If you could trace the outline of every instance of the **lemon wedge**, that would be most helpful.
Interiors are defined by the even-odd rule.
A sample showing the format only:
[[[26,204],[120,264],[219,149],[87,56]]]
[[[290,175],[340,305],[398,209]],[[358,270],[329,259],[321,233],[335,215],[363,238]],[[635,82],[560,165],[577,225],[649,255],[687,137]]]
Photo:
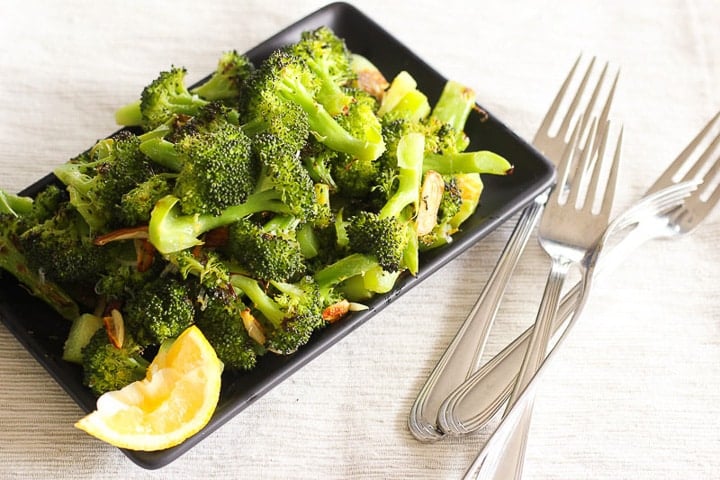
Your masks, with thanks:
[[[209,421],[217,405],[219,397],[223,365],[201,331],[196,326],[190,326],[169,347],[161,349],[148,368],[146,378],[131,384],[117,391],[107,392],[98,398],[96,410],[79,420],[75,426],[93,436],[119,448],[144,451],[162,450],[179,444],[202,429]]]

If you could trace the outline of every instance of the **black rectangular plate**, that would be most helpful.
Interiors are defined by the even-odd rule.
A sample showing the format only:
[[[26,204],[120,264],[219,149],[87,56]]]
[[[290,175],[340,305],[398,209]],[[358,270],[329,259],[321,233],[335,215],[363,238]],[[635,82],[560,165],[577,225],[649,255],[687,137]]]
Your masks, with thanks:
[[[129,458],[143,468],[154,469],[162,467],[175,460],[275,386],[379,312],[390,303],[488,234],[521,209],[552,184],[554,177],[553,165],[479,104],[486,116],[473,111],[466,125],[466,132],[471,140],[470,150],[487,149],[504,156],[516,167],[512,176],[484,176],[485,188],[478,211],[463,225],[463,230],[455,235],[453,243],[422,255],[420,272],[416,277],[404,276],[393,291],[372,300],[367,311],[354,313],[316,333],[308,344],[295,354],[286,357],[270,355],[263,357],[255,371],[240,374],[224,373],[221,397],[214,416],[203,430],[177,447],[157,452],[123,451]],[[427,95],[433,105],[447,80],[368,17],[349,4],[333,2],[281,31],[247,53],[251,60],[259,62],[275,49],[299,39],[301,32],[326,25],[344,39],[351,50],[368,58],[390,79],[402,70],[406,70],[417,80],[419,88]],[[22,344],[82,408],[88,412],[94,410],[96,399],[82,383],[80,367],[61,360],[63,345],[70,325],[37,299],[31,296],[7,274],[0,278],[0,319]],[[20,193],[31,195],[55,178],[49,175]]]

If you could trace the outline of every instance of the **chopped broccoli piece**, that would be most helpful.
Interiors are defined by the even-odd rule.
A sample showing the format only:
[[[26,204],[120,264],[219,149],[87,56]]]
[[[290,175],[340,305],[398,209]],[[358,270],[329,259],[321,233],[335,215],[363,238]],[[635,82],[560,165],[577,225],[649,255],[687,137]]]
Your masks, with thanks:
[[[104,328],[100,328],[93,334],[88,343],[82,350],[83,383],[91,389],[98,396],[109,391],[118,390],[135,381],[141,380],[145,377],[149,362],[141,356],[142,350],[127,334],[122,347],[118,348],[112,344]]]
[[[239,96],[244,82],[254,69],[253,65],[247,56],[239,53],[233,50],[222,54],[220,58],[215,72],[211,75],[209,79],[191,91],[206,100],[232,100]]]
[[[279,230],[268,230],[248,220],[243,220],[230,225],[228,232],[228,241],[225,249],[232,259],[251,276],[266,281],[286,281],[294,279],[305,272],[306,267],[300,245],[295,236],[295,231]]]
[[[151,243],[159,252],[166,254],[186,249],[202,243],[200,236],[211,230],[229,225],[255,213],[266,212],[287,213],[288,209],[281,199],[281,195],[277,190],[270,189],[254,193],[249,196],[244,203],[228,207],[218,215],[206,214],[200,214],[182,215],[178,205],[179,201],[177,197],[169,195],[159,200],[152,211],[148,230]]]
[[[254,307],[266,322],[267,331],[267,349],[282,354],[290,354],[308,342],[313,332],[325,324],[321,314],[323,306],[317,283],[310,277],[306,277],[295,283],[271,282],[266,292],[255,279],[241,275],[232,275],[231,284],[246,295]]]
[[[114,136],[100,141],[89,151],[58,167],[53,172],[67,187],[71,203],[95,232],[103,232],[112,229],[116,207],[121,203],[123,195],[140,183],[144,182],[156,173],[156,168],[139,149],[140,142],[138,137],[127,131],[122,131]]]
[[[135,339],[141,346],[158,345],[168,339],[177,337],[183,331],[194,323],[194,306],[190,289],[186,283],[173,277],[161,276],[142,286],[127,298],[123,311],[126,328],[135,335]]]
[[[247,308],[239,297],[224,289],[215,289],[206,293],[204,301],[204,308],[198,311],[196,324],[213,347],[226,369],[231,370],[250,370],[256,366],[258,354],[264,349],[249,337],[241,318],[241,313]]]
[[[195,116],[201,107],[207,104],[207,100],[203,100],[199,96],[188,91],[185,82],[186,69],[172,66],[170,70],[161,72],[158,77],[143,89],[140,100],[120,108],[116,113],[116,121],[119,125],[130,126],[142,126],[146,131],[151,130],[165,123],[175,115],[181,114]]]
[[[174,192],[180,199],[183,212],[187,214],[200,213],[209,213],[218,216],[225,208],[243,203],[254,190],[256,185],[258,168],[251,155],[249,138],[237,127],[226,124],[211,133],[201,133],[184,137],[176,146],[186,158],[177,178]]]
[[[72,320],[78,317],[80,313],[77,303],[63,288],[50,278],[45,275],[44,270],[33,266],[26,255],[23,243],[20,239],[25,231],[46,220],[48,204],[43,201],[36,203],[29,197],[23,197],[5,192],[0,190],[4,207],[0,207],[0,269],[5,270],[12,275],[33,295],[40,299],[53,308],[66,319]],[[59,190],[55,187],[49,187],[37,197],[53,198]]]

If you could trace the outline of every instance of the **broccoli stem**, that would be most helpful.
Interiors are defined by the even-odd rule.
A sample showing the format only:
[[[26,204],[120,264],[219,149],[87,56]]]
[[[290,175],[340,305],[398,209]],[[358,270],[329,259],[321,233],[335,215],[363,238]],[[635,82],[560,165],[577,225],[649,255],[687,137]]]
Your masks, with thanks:
[[[419,195],[422,179],[422,172],[424,152],[424,136],[419,133],[411,133],[402,137],[398,143],[397,151],[398,165],[398,188],[381,210],[379,214],[381,218],[397,217],[405,207],[412,204],[416,206],[419,201]]]
[[[314,278],[321,292],[326,292],[341,282],[354,276],[361,275],[378,266],[377,260],[373,256],[357,253],[353,253],[321,269],[314,274]]]
[[[363,161],[372,161],[376,159],[384,152],[385,146],[381,138],[378,142],[369,142],[354,137],[337,122],[320,103],[316,101],[303,85],[298,82],[292,82],[288,79],[284,79],[279,88],[279,92],[286,100],[296,103],[307,113],[310,127],[316,134],[320,142],[335,150],[352,155]]]
[[[27,260],[20,250],[16,247],[9,234],[4,231],[0,236],[0,269],[5,270],[16,278],[34,296],[39,298],[48,304],[66,319],[73,320],[80,315],[78,305],[68,294],[55,283],[45,279],[40,272],[27,268]]]
[[[123,106],[116,110],[115,115],[115,120],[118,125],[129,126],[140,126],[143,121],[143,117],[140,106],[140,100],[136,101]]]
[[[280,193],[272,189],[251,194],[244,203],[228,207],[218,215],[204,214],[184,215],[180,214],[179,198],[169,195],[159,200],[152,211],[148,229],[150,241],[160,253],[167,254],[186,249],[204,243],[198,237],[203,233],[233,223],[254,213],[266,211],[272,211],[278,213],[287,213],[287,208],[281,200]]]
[[[156,163],[174,172],[180,172],[184,164],[184,159],[182,155],[177,152],[173,143],[161,137],[152,137],[142,141],[139,148],[147,156]]]
[[[277,328],[281,327],[285,314],[277,303],[265,293],[256,280],[242,275],[233,275],[231,278],[231,284],[244,292],[247,297],[251,300],[256,308]]]
[[[475,92],[470,88],[456,81],[450,80],[445,85],[440,97],[433,108],[431,115],[442,122],[450,124],[458,133],[463,131],[468,117],[475,103]]]
[[[509,174],[512,170],[512,165],[503,157],[491,151],[481,150],[483,151],[440,154],[429,153],[425,155],[422,167],[424,173],[429,170],[433,170],[443,175],[449,175],[461,173],[471,173],[504,175]]]
[[[33,200],[31,197],[27,197],[11,194],[0,190],[0,213],[9,214],[15,217],[30,214],[33,208]]]

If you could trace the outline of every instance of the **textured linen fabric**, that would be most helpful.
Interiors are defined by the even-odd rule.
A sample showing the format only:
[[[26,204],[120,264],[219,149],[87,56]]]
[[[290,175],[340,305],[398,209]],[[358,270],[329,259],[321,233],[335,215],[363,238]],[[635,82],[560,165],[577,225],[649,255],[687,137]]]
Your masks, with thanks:
[[[513,219],[252,405],[181,458],[159,471],[143,471],[118,451],[72,427],[83,412],[1,325],[0,339],[0,479],[307,478],[459,478],[490,432],[428,444],[418,443],[407,430],[407,415],[417,392],[478,296],[513,226]],[[680,240],[651,242],[605,280],[598,282],[583,317],[539,391],[532,425],[525,469],[527,479],[711,479],[720,476],[720,260],[720,218],[716,211],[696,233]],[[624,156],[616,210],[630,206],[720,107],[720,7],[717,0],[598,0],[390,2],[366,0],[353,3],[445,75],[473,86],[481,103],[524,138],[531,139],[570,65],[581,52],[609,61],[623,70],[612,116],[625,124]],[[214,70],[219,53],[233,48],[244,52],[282,28],[325,4],[318,1],[81,1],[25,0],[0,4],[0,187],[16,192],[115,129],[113,110],[137,97],[142,86],[171,64],[187,66],[191,82]],[[491,355],[532,322],[547,270],[548,260],[532,239],[504,300],[489,346]]]

